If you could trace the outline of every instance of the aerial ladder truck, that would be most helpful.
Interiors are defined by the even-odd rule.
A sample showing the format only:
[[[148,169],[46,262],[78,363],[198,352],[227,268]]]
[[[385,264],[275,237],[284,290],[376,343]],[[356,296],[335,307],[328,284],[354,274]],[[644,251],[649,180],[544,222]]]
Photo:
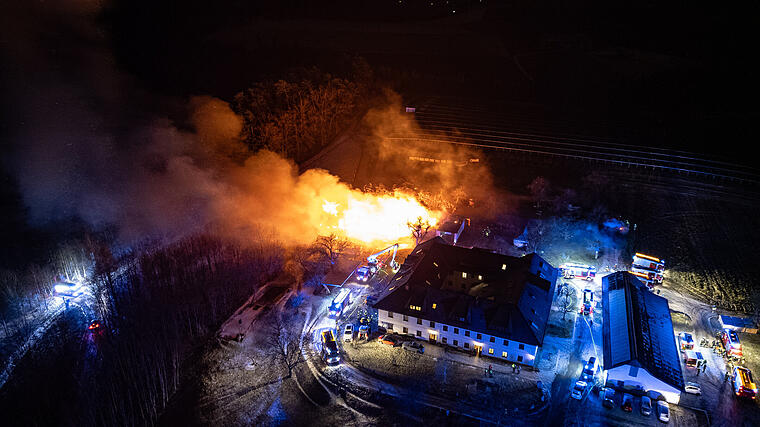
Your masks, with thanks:
[[[388,264],[395,273],[400,267],[399,263],[395,260],[399,246],[400,244],[396,243],[376,253],[372,254],[367,257],[367,264],[360,267],[356,270],[357,281],[364,282],[368,281],[385,265],[377,258],[389,252],[392,252],[392,256],[390,261]]]

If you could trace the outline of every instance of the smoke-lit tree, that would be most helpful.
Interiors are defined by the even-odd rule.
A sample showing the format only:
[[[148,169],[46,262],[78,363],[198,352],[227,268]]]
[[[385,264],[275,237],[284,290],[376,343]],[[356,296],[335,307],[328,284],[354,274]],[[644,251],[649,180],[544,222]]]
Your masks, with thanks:
[[[332,265],[334,265],[343,251],[350,246],[350,241],[333,234],[326,236],[319,236],[316,240],[313,246],[314,251],[321,255]]]
[[[426,236],[431,226],[429,221],[420,216],[414,222],[408,221],[407,225],[410,230],[412,235],[415,239],[415,244],[419,244]]]
[[[373,77],[371,71],[365,63],[356,62],[355,77],[363,79],[360,83],[323,73],[315,68],[306,69],[292,75],[288,79],[259,83],[235,96],[234,105],[235,112],[242,116],[244,122],[242,137],[252,150],[265,148],[298,161],[303,160],[334,139],[345,128],[349,125],[360,109],[356,108]]]

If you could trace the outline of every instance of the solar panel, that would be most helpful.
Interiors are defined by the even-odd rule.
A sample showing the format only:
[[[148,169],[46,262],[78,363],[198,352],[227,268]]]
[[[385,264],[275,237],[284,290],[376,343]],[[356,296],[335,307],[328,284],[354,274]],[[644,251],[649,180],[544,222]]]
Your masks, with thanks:
[[[612,360],[610,366],[613,366],[618,363],[630,360],[630,349],[626,302],[624,288],[617,290],[613,290],[609,292],[609,305],[610,329],[610,350]]]

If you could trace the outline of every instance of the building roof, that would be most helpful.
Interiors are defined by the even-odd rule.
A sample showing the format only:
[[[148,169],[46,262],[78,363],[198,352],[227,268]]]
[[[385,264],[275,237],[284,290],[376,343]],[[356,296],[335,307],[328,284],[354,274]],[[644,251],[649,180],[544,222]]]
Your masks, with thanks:
[[[723,325],[746,328],[755,329],[757,328],[757,324],[753,319],[747,318],[738,317],[726,315],[720,315],[720,319]]]
[[[452,217],[437,228],[440,233],[446,233],[453,234],[458,232],[461,228],[462,224],[465,220],[460,217]]]
[[[552,298],[555,270],[545,263],[553,273],[549,279],[530,272],[534,258],[545,262],[535,254],[519,257],[507,256],[476,248],[467,248],[449,245],[439,236],[418,245],[406,259],[400,270],[390,281],[388,292],[373,306],[377,308],[450,325],[531,345],[538,345],[542,343]],[[536,314],[544,319],[537,327],[532,327],[530,322],[519,309],[518,305],[523,295],[530,288],[532,295],[547,299]],[[465,289],[451,275],[469,273],[470,279]]]
[[[604,369],[608,370],[621,365],[630,364],[646,369],[651,375],[676,388],[683,390],[684,382],[680,364],[680,357],[675,340],[672,322],[667,299],[654,294],[633,275],[627,272],[618,272],[603,277],[603,341]]]

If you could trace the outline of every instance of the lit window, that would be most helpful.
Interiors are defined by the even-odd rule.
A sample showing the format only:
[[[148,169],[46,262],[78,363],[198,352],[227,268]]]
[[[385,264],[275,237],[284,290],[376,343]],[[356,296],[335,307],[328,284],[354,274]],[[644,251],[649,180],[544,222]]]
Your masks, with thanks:
[[[467,274],[466,272],[462,272],[462,278],[467,278]]]
[[[490,354],[494,354],[494,352],[493,348],[489,348],[488,353]]]
[[[483,280],[483,276],[482,275],[478,275],[478,280]]]
[[[437,308],[437,304],[435,303],[433,303],[432,306],[433,309],[436,309]]]
[[[507,358],[507,352],[505,351],[502,352],[502,357],[505,358]]]
[[[506,264],[503,264],[502,266],[502,270],[506,270],[506,266],[507,268]]]

